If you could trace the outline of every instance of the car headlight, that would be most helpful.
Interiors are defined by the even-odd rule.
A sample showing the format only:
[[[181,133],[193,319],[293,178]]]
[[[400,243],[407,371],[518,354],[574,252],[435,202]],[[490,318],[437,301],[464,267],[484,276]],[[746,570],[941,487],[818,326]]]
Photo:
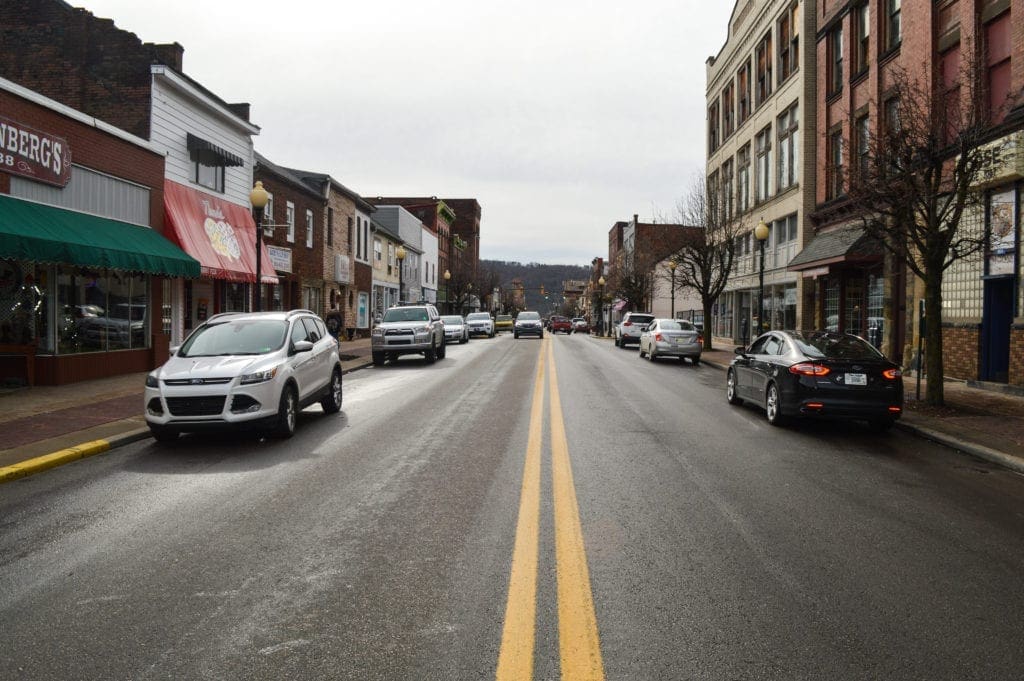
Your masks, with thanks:
[[[153,374],[147,374],[145,382],[146,387],[155,388],[160,388],[159,379]]]
[[[383,336],[383,329],[381,328],[376,328],[372,330],[371,335],[374,336],[379,337]]]
[[[415,335],[418,337],[428,337],[430,334],[430,326],[425,326],[421,327],[415,329]]]
[[[257,384],[271,380],[275,377],[281,366],[277,366],[267,370],[243,375],[240,378],[240,384],[243,385]]]

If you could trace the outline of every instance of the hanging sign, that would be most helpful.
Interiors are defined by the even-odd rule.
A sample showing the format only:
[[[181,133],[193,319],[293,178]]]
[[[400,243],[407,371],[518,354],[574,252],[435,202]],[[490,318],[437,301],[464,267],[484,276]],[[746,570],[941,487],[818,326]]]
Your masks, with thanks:
[[[70,179],[71,165],[70,149],[65,139],[32,128],[4,117],[0,116],[0,171],[31,178],[38,181],[62,187],[66,186]]]

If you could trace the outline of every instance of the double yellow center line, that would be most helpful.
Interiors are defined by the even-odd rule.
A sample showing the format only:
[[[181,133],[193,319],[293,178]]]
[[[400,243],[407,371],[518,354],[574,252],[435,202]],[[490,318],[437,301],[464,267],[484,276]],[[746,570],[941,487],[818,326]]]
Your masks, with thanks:
[[[549,371],[548,385],[550,414],[552,483],[556,557],[560,660],[562,679],[604,679],[603,664],[580,520],[558,387],[552,344],[549,337],[542,343],[533,393],[528,441],[503,632],[496,677],[499,681],[532,679],[534,666],[537,578],[539,546],[541,461],[543,445],[543,412],[545,372]]]

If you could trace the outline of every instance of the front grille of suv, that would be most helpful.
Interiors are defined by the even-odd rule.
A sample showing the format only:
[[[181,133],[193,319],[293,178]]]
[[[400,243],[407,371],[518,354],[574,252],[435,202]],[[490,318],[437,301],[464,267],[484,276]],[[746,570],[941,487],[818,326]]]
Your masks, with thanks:
[[[174,416],[212,416],[222,414],[225,402],[225,396],[180,397],[170,397],[166,398],[169,412]]]

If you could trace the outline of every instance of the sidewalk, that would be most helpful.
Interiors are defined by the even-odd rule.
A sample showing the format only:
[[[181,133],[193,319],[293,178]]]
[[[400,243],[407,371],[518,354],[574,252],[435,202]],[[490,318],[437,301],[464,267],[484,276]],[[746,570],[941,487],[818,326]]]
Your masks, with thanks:
[[[145,372],[61,386],[39,386],[0,393],[0,421],[6,433],[0,453],[0,483],[149,437],[142,411]],[[1024,397],[989,390],[958,381],[947,381],[945,388],[946,407],[934,408],[915,400],[916,378],[905,378],[905,413],[896,427],[1024,473]],[[342,365],[346,373],[371,364],[369,338],[341,343]],[[703,354],[702,363],[723,371],[734,356],[730,349],[716,349]],[[926,384],[923,380],[921,395],[926,395]],[[725,405],[723,377],[722,390]]]

